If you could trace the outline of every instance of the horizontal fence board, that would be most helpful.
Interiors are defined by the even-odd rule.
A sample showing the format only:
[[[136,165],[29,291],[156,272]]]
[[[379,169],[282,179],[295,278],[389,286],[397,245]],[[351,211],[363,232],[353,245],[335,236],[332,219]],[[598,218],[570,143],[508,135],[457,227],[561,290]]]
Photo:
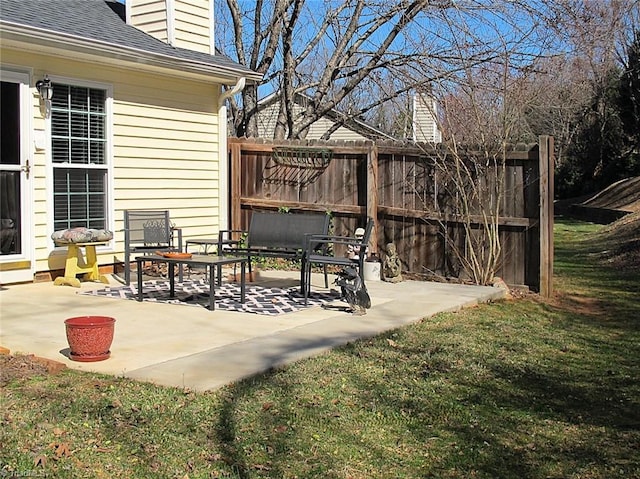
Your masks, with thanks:
[[[364,216],[366,211],[364,206],[350,205],[343,205],[323,203],[289,202],[290,201],[271,200],[242,197],[240,200],[243,207],[250,207],[247,209],[257,209],[278,210],[283,208],[287,208],[291,210],[305,211],[328,212],[342,216]]]

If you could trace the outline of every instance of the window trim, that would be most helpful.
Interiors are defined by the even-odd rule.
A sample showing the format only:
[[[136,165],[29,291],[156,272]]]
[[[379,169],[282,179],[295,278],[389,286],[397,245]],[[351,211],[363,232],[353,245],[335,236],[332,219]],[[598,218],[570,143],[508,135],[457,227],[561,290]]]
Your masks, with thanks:
[[[49,74],[52,83],[59,83],[74,86],[105,90],[105,161],[107,181],[106,193],[107,197],[105,203],[107,210],[107,219],[106,230],[115,231],[114,192],[114,150],[113,143],[114,139],[113,130],[113,84],[85,80],[76,78],[60,76]],[[50,237],[54,229],[54,208],[53,204],[54,184],[54,164],[52,156],[52,119],[48,117],[45,121],[45,132],[47,140],[46,163],[46,201],[48,241],[53,248],[59,249]],[[98,251],[114,251],[115,237],[107,246],[97,247]]]

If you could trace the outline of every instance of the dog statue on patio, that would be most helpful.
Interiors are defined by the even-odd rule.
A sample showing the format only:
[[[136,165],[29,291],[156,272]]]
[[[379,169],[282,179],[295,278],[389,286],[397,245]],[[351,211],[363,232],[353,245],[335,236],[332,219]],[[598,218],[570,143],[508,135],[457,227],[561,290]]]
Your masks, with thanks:
[[[342,298],[348,303],[351,312],[355,315],[362,315],[366,314],[366,309],[371,308],[371,300],[367,290],[362,280],[354,268],[348,267],[338,271],[335,285],[340,286]]]

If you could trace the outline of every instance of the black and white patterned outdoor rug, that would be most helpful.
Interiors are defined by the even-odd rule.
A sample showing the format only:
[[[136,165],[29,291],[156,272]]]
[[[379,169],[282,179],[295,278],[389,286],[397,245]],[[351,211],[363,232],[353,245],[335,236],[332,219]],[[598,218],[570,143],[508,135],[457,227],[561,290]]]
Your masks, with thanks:
[[[220,286],[215,286],[215,310],[232,311],[269,315],[276,315],[293,312],[307,308],[324,304],[339,299],[340,295],[335,291],[325,293],[311,292],[308,301],[308,305],[304,306],[304,299],[298,287],[286,289],[247,284],[245,291],[245,303],[240,303],[240,285],[236,283],[224,283]],[[169,280],[151,280],[143,282],[143,301],[167,303],[203,307],[208,307],[209,299],[209,284],[204,280],[187,280],[175,283],[175,298],[169,297]],[[134,283],[128,286],[108,287],[100,289],[82,292],[77,294],[120,299],[137,300],[137,284]]]

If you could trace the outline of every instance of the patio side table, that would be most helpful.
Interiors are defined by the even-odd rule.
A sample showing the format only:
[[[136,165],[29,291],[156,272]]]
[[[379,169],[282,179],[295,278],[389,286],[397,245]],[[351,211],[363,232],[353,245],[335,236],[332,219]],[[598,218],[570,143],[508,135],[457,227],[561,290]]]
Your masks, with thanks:
[[[97,257],[95,247],[98,245],[105,245],[110,242],[106,242],[69,243],[65,245],[68,247],[65,265],[65,272],[63,277],[59,277],[54,280],[54,285],[62,285],[67,284],[79,288],[80,286],[80,281],[76,276],[79,274],[86,274],[88,280],[93,281],[99,281],[108,285],[109,282],[107,278],[99,273]],[[85,248],[85,257],[83,258],[81,248]]]
[[[209,310],[215,311],[215,293],[216,271],[224,265],[235,264],[240,263],[241,270],[240,295],[241,302],[245,303],[245,274],[248,257],[237,257],[229,256],[229,257],[205,255],[194,255],[190,258],[183,258],[169,257],[158,255],[143,256],[136,257],[137,267],[137,282],[138,292],[137,301],[143,301],[143,273],[142,263],[149,261],[152,262],[163,262],[168,264],[168,270],[170,289],[170,297],[175,297],[175,265],[193,265],[206,266],[209,271],[208,279],[210,291],[209,296]]]
[[[204,255],[211,254],[208,248],[214,247],[218,245],[218,239],[208,238],[202,239],[194,239],[186,240],[185,245],[185,252],[189,253],[189,245],[199,246],[199,254],[206,254]]]
[[[191,245],[198,246],[200,250],[198,254],[216,254],[219,256],[225,256],[224,246],[238,246],[240,242],[239,240],[229,240],[221,241],[220,238],[202,238],[200,239],[190,239],[185,242],[185,252],[189,254],[189,246]],[[222,263],[217,265],[217,284],[221,285],[222,269]],[[210,252],[210,248],[212,249],[217,246],[215,253]],[[235,273],[235,267],[234,269],[234,275]]]

